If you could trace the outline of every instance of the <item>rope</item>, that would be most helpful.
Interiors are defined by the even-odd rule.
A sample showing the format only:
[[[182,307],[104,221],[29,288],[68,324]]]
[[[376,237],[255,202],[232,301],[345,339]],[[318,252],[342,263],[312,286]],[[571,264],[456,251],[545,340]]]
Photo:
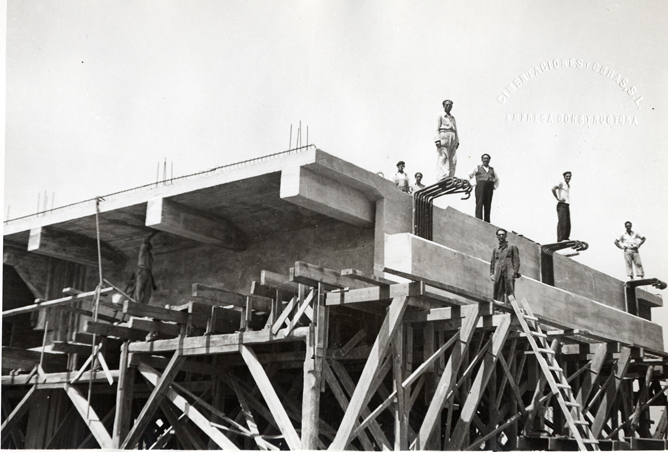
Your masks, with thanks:
[[[95,215],[97,248],[99,276],[99,282],[95,290],[94,314],[93,318],[96,323],[98,318],[99,304],[101,291],[104,283],[102,268],[101,243],[100,237],[99,216],[100,211],[99,207],[100,201],[105,199],[102,197],[96,197],[96,210]],[[95,376],[95,370],[97,363],[96,342],[96,333],[93,333],[91,348],[92,359],[91,364],[91,375],[88,384],[88,395],[87,418],[89,417],[92,394],[92,383]]]

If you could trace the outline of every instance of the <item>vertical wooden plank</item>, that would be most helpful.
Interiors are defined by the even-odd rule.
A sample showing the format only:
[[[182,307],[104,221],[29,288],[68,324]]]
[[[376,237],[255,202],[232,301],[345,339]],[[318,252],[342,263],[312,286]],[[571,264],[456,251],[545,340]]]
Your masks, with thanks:
[[[447,446],[447,450],[458,450],[464,441],[470,425],[479,403],[482,398],[484,390],[494,369],[498,356],[502,349],[507,337],[511,321],[511,316],[507,313],[503,318],[493,334],[493,340],[491,350],[484,358],[473,383],[469,394],[461,410],[459,420],[452,434],[452,438]]]
[[[581,407],[585,407],[592,389],[598,378],[606,357],[608,348],[608,343],[601,343],[596,351],[592,360],[591,361],[590,371],[586,372],[583,377],[579,392],[577,394],[576,401]]]
[[[594,437],[598,438],[608,418],[608,415],[617,395],[623,379],[628,369],[631,352],[630,348],[626,347],[622,347],[619,359],[618,359],[613,372],[613,380],[609,383],[607,387],[596,414],[594,422],[591,429]]]
[[[394,449],[398,451],[403,450],[407,450],[408,446],[407,432],[408,424],[408,414],[406,411],[406,401],[405,392],[402,384],[404,379],[404,374],[403,370],[404,364],[404,340],[403,327],[400,326],[392,343],[393,347],[393,352],[392,356],[393,362],[393,382],[394,390],[397,394],[397,402],[395,405],[395,434]]]
[[[134,425],[123,442],[121,448],[123,449],[134,448],[137,444],[143,432],[147,426],[158,407],[160,402],[169,388],[169,386],[176,376],[186,357],[181,356],[178,349],[173,355],[139,415]]]
[[[314,322],[311,323],[307,337],[305,359],[303,371],[302,422],[302,433],[301,440],[303,449],[312,450],[318,448],[318,428],[320,409],[320,402],[324,348],[324,333],[326,329],[326,308],[324,304],[324,291],[321,283],[319,285],[315,301]]]
[[[454,347],[445,369],[441,377],[432,400],[429,406],[418,435],[417,442],[417,449],[425,449],[440,418],[444,404],[449,393],[456,383],[456,377],[464,356],[467,351],[475,331],[477,322],[481,312],[480,304],[476,303],[475,304],[461,308],[464,319],[460,331],[459,341]]]
[[[120,373],[117,387],[116,400],[116,408],[112,436],[112,440],[113,448],[118,449],[128,433],[130,428],[135,375],[136,369],[129,366],[129,342],[127,341],[121,344],[121,353],[119,365]]]
[[[402,296],[393,299],[388,309],[387,314],[372,348],[347,410],[342,421],[336,436],[329,449],[334,450],[343,450],[348,442],[354,426],[367,397],[369,389],[384,357],[385,357],[398,328],[402,323],[402,318],[408,303],[408,297]]]
[[[262,366],[254,352],[249,346],[241,345],[240,352],[268,406],[289,446],[293,450],[298,450],[302,449],[301,440],[294,428],[286,412]]]

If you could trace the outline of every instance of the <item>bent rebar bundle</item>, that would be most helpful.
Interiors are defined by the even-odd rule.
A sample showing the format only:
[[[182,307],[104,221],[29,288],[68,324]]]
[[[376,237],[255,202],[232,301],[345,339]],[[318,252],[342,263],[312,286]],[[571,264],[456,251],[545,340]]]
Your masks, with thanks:
[[[444,195],[459,193],[464,193],[467,195],[463,199],[468,199],[472,190],[472,186],[468,180],[452,177],[448,177],[436,183],[414,193],[413,204],[413,231],[415,235],[429,240],[433,240],[433,200]]]

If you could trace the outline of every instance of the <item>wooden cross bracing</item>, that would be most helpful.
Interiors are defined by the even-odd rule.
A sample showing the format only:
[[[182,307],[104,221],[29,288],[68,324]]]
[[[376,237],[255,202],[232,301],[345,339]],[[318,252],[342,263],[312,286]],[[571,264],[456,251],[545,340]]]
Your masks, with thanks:
[[[529,303],[512,299],[510,307],[482,298],[459,305],[464,288],[430,284],[427,280],[398,283],[352,269],[336,271],[298,261],[288,277],[265,271],[247,295],[197,284],[190,299],[173,307],[143,306],[127,301],[117,305],[103,299],[107,317],[83,324],[84,331],[68,336],[77,341],[58,346],[71,355],[85,348],[88,333],[106,337],[106,346],[95,351],[105,360],[103,369],[86,370],[87,362],[63,375],[36,369],[30,374],[2,378],[8,389],[28,385],[32,392],[3,399],[2,444],[25,444],[26,419],[32,424],[34,407],[41,403],[33,394],[58,388],[72,404],[45,441],[54,446],[65,440],[59,432],[83,421],[87,434],[76,443],[116,448],[167,447],[277,450],[282,449],[441,449],[518,448],[570,442],[580,448],[596,448],[596,441],[620,441],[620,430],[644,441],[664,441],[668,423],[664,418],[652,433],[645,419],[649,406],[666,403],[661,360],[646,361],[630,346],[599,341],[579,342],[580,352],[564,351],[577,346],[576,333],[555,329],[532,317]],[[93,410],[80,389],[90,381],[94,382]],[[85,308],[67,309],[68,315],[85,316]],[[42,305],[56,310],[72,299]],[[637,391],[629,383],[638,380]]]

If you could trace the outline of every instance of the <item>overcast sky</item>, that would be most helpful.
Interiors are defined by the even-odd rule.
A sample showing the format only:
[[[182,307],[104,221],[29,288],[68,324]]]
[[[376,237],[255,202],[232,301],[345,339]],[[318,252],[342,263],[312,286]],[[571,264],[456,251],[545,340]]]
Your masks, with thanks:
[[[623,253],[612,244],[627,218],[648,240],[641,250],[647,276],[668,279],[667,191],[664,173],[667,166],[668,108],[668,1],[418,1],[127,1],[7,1],[6,78],[6,139],[4,220],[34,213],[47,192],[49,208],[156,181],[157,164],[166,160],[178,176],[287,149],[300,121],[309,141],[329,153],[391,178],[398,160],[405,160],[409,175],[421,170],[428,184],[435,178],[435,124],[443,99],[452,99],[461,142],[457,175],[463,177],[485,152],[502,179],[493,201],[492,222],[545,244],[556,240],[556,203],[550,191],[565,170],[572,170],[572,238],[588,241],[590,249],[574,259],[624,280]],[[440,202],[473,215],[475,202],[446,199]],[[667,329],[667,308],[655,313]]]

